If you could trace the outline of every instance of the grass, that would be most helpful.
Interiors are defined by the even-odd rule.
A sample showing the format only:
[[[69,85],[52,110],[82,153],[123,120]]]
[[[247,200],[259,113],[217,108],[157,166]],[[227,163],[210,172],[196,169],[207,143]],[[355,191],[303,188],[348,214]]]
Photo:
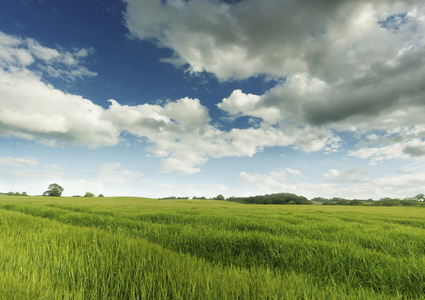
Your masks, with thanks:
[[[250,205],[220,201],[198,200],[158,200],[138,198],[69,198],[0,196],[0,299],[425,299],[425,211],[421,207],[282,206]]]

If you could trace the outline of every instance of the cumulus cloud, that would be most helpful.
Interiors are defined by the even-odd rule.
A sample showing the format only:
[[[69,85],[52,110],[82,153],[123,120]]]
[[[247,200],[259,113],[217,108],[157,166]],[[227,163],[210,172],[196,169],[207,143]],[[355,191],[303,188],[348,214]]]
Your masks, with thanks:
[[[173,172],[185,174],[197,173],[201,171],[197,166],[206,162],[209,157],[218,158],[232,156],[252,156],[267,147],[280,146],[291,146],[306,152],[326,149],[330,150],[338,147],[339,139],[330,131],[325,129],[306,127],[301,129],[296,127],[278,128],[265,124],[261,128],[234,129],[223,131],[210,124],[210,119],[207,108],[201,104],[198,99],[184,98],[168,103],[163,106],[146,104],[135,106],[120,105],[116,100],[110,100],[111,105],[105,112],[105,118],[112,121],[119,130],[127,131],[134,135],[145,138],[149,141],[150,146],[146,149],[154,155],[162,158],[160,170],[164,172]]]
[[[241,115],[258,117],[272,124],[277,122],[281,119],[280,110],[275,107],[268,107],[261,105],[261,97],[257,95],[243,93],[241,90],[235,90],[228,98],[224,98],[221,103],[217,104],[218,107],[224,111],[236,116]]]
[[[158,46],[172,49],[175,55],[164,60],[185,68],[194,73],[206,71],[212,73],[220,80],[243,79],[261,74],[277,79],[279,83],[262,95],[247,94],[240,90],[236,90],[216,106],[236,118],[240,116],[251,116],[259,118],[265,123],[276,124],[281,128],[323,128],[337,132],[371,132],[378,130],[386,132],[403,131],[408,127],[420,128],[425,125],[425,104],[423,100],[425,71],[423,67],[425,54],[425,4],[420,0],[402,1],[341,1],[337,2],[315,1],[270,1],[246,0],[231,4],[220,1],[191,0],[155,1],[126,0],[127,4],[125,23],[134,37],[155,42]],[[422,157],[422,149],[407,147],[399,156]],[[318,144],[314,149],[322,149],[324,144]],[[424,136],[410,136],[421,140]]]
[[[14,72],[8,72],[0,69],[0,92],[1,96],[0,117],[0,134],[4,136],[11,136],[29,139],[42,139],[46,144],[50,140],[58,140],[73,144],[79,144],[93,148],[100,146],[117,144],[119,132],[112,123],[101,118],[104,112],[103,108],[80,96],[68,94],[56,89],[45,83],[35,74],[28,70],[21,70]]]
[[[408,139],[395,142],[389,145],[382,146],[368,147],[363,147],[358,150],[349,151],[348,155],[361,158],[366,158],[370,159],[370,164],[374,165],[385,160],[396,159],[396,158],[407,159],[409,158],[414,159],[421,159],[425,154],[425,141],[417,138],[412,139]]]
[[[87,77],[93,77],[97,75],[96,73],[88,70],[85,66],[81,65],[80,61],[89,55],[93,50],[84,48],[67,51],[55,49],[43,46],[36,40],[29,38],[22,38],[10,35],[0,32],[0,67],[8,71],[17,70],[31,66],[32,68],[37,70],[37,73],[45,77],[50,77],[59,78],[70,82]]]
[[[109,100],[110,104],[106,109],[81,96],[64,93],[45,82],[40,71],[52,66],[53,60],[72,67],[78,66],[80,58],[89,55],[89,51],[85,49],[75,50],[71,53],[45,47],[36,41],[2,34],[0,38],[2,66],[0,70],[0,93],[2,93],[0,111],[0,136],[17,137],[36,141],[48,146],[61,147],[68,145],[79,145],[91,148],[115,145],[120,142],[120,134],[126,132],[146,140],[149,145],[146,150],[161,159],[160,171],[187,174],[200,173],[200,166],[211,157],[217,158],[229,156],[252,156],[266,147],[281,146],[291,146],[306,152],[337,147],[338,140],[330,130],[306,126],[302,128],[294,126],[270,126],[271,121],[252,128],[223,131],[212,125],[208,110],[199,100],[186,97],[168,102],[162,105],[122,105],[115,100]],[[222,109],[234,112],[246,106],[245,95],[240,91],[234,93],[224,105]],[[272,116],[273,110],[255,108],[260,97],[251,96],[255,99],[250,101],[252,112],[257,111],[259,117],[278,120],[276,116]],[[117,171],[105,169],[101,172],[102,176],[120,181]],[[37,73],[28,67],[39,60]],[[234,105],[235,101],[240,101],[241,105]]]
[[[58,141],[78,145],[84,145],[92,148],[105,145],[114,145],[119,141],[118,137],[119,133],[111,122],[102,118],[104,112],[103,108],[80,96],[64,93],[44,81],[44,76],[48,76],[55,72],[66,80],[73,80],[78,77],[91,76],[96,75],[79,64],[79,59],[87,55],[89,50],[81,49],[75,50],[76,55],[70,52],[45,47],[36,41],[29,38],[23,39],[0,32],[0,135],[8,137],[17,137],[32,140],[37,140],[43,144],[58,145]],[[43,71],[48,69],[47,74]]]
[[[175,59],[186,62],[192,71],[197,72],[205,71],[213,73],[220,79],[237,78],[245,78],[259,74],[265,74],[283,77],[289,74],[309,72],[316,77],[335,77],[334,72],[341,72],[344,66],[350,66],[358,70],[384,54],[391,56],[399,51],[394,45],[399,39],[393,38],[394,28],[387,19],[395,14],[409,12],[398,16],[405,21],[399,23],[398,31],[403,31],[405,39],[401,42],[404,47],[412,38],[407,39],[406,35],[412,33],[408,24],[417,25],[421,6],[421,1],[355,1],[341,1],[337,2],[315,1],[300,2],[292,1],[270,1],[266,4],[256,0],[243,0],[232,6],[220,1],[191,0],[150,1],[126,0],[127,8],[125,19],[126,25],[134,36],[141,39],[154,40],[159,46],[171,48],[175,51]],[[359,55],[368,55],[361,65],[357,66]],[[376,38],[384,43],[378,44]],[[416,39],[421,36],[416,33]]]

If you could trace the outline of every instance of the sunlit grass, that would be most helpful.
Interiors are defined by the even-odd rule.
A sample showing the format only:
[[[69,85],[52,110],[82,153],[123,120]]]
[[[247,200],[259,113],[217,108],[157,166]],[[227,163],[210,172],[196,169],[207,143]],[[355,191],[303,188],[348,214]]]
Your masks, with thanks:
[[[425,289],[425,209],[416,207],[363,207],[246,205],[221,201],[191,200],[160,200],[136,198],[78,198],[14,197],[0,196],[0,298],[7,299],[252,299],[424,299]]]

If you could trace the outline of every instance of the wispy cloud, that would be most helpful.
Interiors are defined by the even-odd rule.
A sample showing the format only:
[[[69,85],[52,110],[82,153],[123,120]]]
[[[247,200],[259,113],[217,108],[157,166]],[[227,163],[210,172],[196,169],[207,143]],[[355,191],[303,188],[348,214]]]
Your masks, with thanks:
[[[37,159],[30,157],[0,157],[0,164],[1,164],[14,167],[31,167],[36,166],[39,164],[37,160]]]

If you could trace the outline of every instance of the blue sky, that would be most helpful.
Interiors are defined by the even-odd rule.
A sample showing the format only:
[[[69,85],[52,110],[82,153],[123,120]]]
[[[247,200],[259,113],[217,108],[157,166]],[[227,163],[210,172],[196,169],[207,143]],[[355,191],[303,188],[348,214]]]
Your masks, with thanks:
[[[334,4],[323,1],[285,1],[139,0],[59,1],[37,0],[5,0],[0,6],[0,192],[25,191],[30,194],[41,194],[53,181],[64,187],[64,195],[84,195],[87,191],[108,196],[185,197],[241,196],[281,192],[291,192],[311,198],[315,196],[357,198],[408,197],[425,192],[425,4],[421,1],[340,1]]]

